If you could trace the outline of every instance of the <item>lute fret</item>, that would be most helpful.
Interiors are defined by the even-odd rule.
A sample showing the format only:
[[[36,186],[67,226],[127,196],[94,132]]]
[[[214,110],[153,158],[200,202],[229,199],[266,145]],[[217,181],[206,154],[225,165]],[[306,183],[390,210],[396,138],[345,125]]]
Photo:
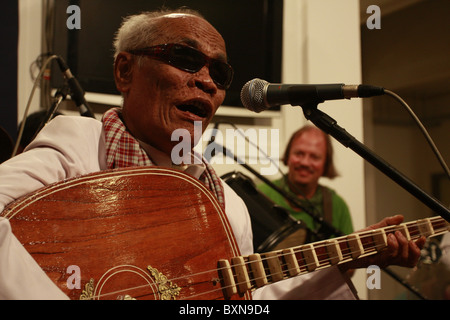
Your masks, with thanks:
[[[411,236],[408,228],[405,224],[399,226],[399,230],[408,241],[411,240]]]
[[[338,242],[336,239],[332,239],[330,240],[325,241],[324,246],[325,249],[328,256],[328,261],[329,261],[331,265],[335,265],[344,259]]]
[[[237,293],[237,289],[234,278],[233,274],[229,261],[225,259],[222,259],[218,261],[219,273],[220,274],[223,281],[224,295],[228,297],[230,297]]]
[[[295,255],[294,248],[288,248],[290,249],[285,249],[282,251],[284,259],[286,263],[287,269],[290,276],[293,277],[299,274],[300,274],[300,269],[299,262]]]
[[[264,254],[263,253],[264,260],[267,265],[268,273],[270,277],[270,282],[273,283],[284,279],[284,276],[280,261],[277,253],[273,252],[269,252]]]
[[[430,219],[422,219],[417,223],[420,234],[427,237],[433,235],[434,231]]]
[[[268,284],[268,280],[265,271],[264,266],[262,262],[260,254],[251,254],[253,255],[249,255],[250,267],[252,271],[253,277],[252,281],[253,280],[255,284],[255,286],[259,288]]]
[[[364,252],[364,248],[362,244],[361,240],[358,234],[352,234],[347,237],[348,240],[347,240],[352,258],[355,259],[362,255]]]
[[[231,259],[231,266],[222,260],[219,264],[224,270],[221,274],[227,278],[222,282],[226,285],[234,288],[224,290],[224,294],[228,297],[237,292],[242,295],[248,291],[257,288],[305,273],[343,263],[380,252],[387,247],[387,234],[400,230],[407,239],[417,239],[423,236],[427,237],[441,234],[450,230],[450,224],[441,217],[433,217],[402,224],[397,226],[391,226],[375,230],[366,231],[336,238],[286,249],[282,249],[266,253],[254,254],[244,257],[236,257]]]
[[[378,252],[380,251],[387,246],[387,238],[386,234],[384,230],[375,230],[372,232],[372,236],[375,248]]]
[[[251,286],[246,264],[244,258],[240,256],[241,257],[233,257],[231,260],[234,272],[235,278],[236,276],[235,283],[236,281],[238,291],[242,293],[247,291],[251,289]]]

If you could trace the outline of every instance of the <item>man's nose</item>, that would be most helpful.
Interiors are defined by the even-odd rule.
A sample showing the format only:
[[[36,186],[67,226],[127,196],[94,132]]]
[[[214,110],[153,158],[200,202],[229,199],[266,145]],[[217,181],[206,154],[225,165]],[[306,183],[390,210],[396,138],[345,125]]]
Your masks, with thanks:
[[[303,165],[308,166],[310,165],[311,161],[311,157],[308,155],[302,155],[298,157],[298,162]]]
[[[205,65],[202,69],[195,73],[195,85],[202,90],[210,94],[212,94],[216,93],[218,89],[217,86],[211,77],[209,72],[209,68]]]

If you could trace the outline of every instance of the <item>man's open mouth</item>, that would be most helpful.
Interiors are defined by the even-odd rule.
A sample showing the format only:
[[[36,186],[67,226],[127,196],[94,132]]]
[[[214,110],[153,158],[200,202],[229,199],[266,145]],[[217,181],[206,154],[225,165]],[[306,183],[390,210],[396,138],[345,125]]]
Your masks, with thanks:
[[[208,113],[209,108],[202,103],[198,102],[188,102],[190,103],[178,105],[177,108],[178,109],[184,112],[188,112],[193,114],[199,117],[204,118],[208,116],[209,112]]]

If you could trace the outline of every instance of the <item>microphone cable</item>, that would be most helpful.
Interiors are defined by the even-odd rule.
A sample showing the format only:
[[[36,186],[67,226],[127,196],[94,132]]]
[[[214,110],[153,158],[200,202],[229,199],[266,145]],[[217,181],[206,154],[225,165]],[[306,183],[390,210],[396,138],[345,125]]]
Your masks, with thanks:
[[[25,127],[26,119],[28,115],[29,110],[35,91],[42,76],[42,75],[46,70],[48,64],[53,60],[58,58],[58,56],[56,55],[52,55],[46,59],[41,68],[39,73],[34,80],[34,82],[24,113],[22,123],[19,129],[18,135],[16,141],[11,157],[14,157],[17,153],[23,133]]]
[[[435,144],[433,140],[425,127],[410,107],[400,96],[393,92],[385,89],[385,93],[390,96],[397,100],[407,111],[411,116],[418,126],[425,137],[432,150],[436,156],[439,162],[447,176],[450,180],[450,172],[449,168]]]

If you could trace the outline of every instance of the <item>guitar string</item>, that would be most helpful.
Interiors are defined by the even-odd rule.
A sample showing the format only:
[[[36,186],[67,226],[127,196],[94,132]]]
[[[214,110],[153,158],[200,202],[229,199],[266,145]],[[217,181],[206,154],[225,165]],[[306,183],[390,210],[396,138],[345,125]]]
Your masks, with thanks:
[[[312,265],[316,265],[318,270],[320,268],[327,267],[328,262],[331,266],[331,258],[323,259],[326,256],[330,257],[328,253],[324,253],[316,256],[319,263],[317,266],[315,262],[311,263],[306,263],[300,266],[300,274],[304,273],[308,273],[308,267]],[[290,255],[302,252],[304,246],[300,246],[300,247],[292,252],[284,253],[282,251],[278,251],[279,255],[275,257],[267,257],[262,254],[261,261],[272,259],[278,259],[278,262],[285,255]],[[372,251],[370,252],[366,252],[374,249],[378,249],[379,245],[375,245],[364,248],[365,252],[361,255],[371,255],[377,253]],[[292,269],[286,268],[287,264],[280,264],[280,267],[285,269],[285,272],[283,272],[283,277],[285,273],[289,274]],[[338,265],[349,261],[345,261],[351,256],[351,248],[350,251],[347,255],[349,257],[343,257],[343,260],[339,261]],[[388,226],[387,229],[392,229],[392,231],[402,230],[401,227],[392,226]],[[437,235],[442,232],[446,231],[447,227],[443,227],[442,230],[435,229],[435,234]],[[367,235],[361,238],[373,237],[372,230],[362,233],[367,233]],[[269,266],[263,269],[268,271],[268,276],[272,276]],[[313,246],[314,250],[316,250],[322,246]],[[252,262],[247,262],[244,264],[249,264]],[[232,265],[229,267],[233,267],[236,265]],[[254,281],[258,279],[253,278]],[[382,247],[386,247],[383,244]],[[301,271],[303,267],[304,271]],[[263,275],[261,278],[265,278]],[[250,267],[250,272],[252,272],[251,269]],[[348,238],[344,236],[343,238]],[[325,247],[325,245],[321,247]],[[419,236],[416,237],[419,238]]]
[[[422,221],[414,223],[407,223],[399,225],[389,226],[383,228],[364,231],[356,234],[362,239],[373,237],[374,231],[389,230],[389,233],[403,230],[403,226],[417,226],[417,231],[419,231],[420,226],[424,224],[428,224],[428,221]],[[437,235],[447,230],[448,227],[445,221],[439,217],[428,218],[434,230],[434,235]],[[166,281],[174,282],[181,279],[197,276],[208,273],[215,273],[235,267],[238,265],[231,264],[229,267],[223,267],[200,272],[169,279]],[[278,261],[285,256],[286,256],[302,252],[307,245],[300,245],[302,246],[295,247],[293,252],[289,252],[283,253],[282,250],[271,251],[277,253],[277,257],[266,257],[262,253],[261,262],[270,259],[278,259]],[[187,297],[190,298],[218,291],[222,291],[227,288],[241,285],[247,282],[243,282],[228,286],[222,286],[219,288]],[[267,279],[267,275],[270,277],[272,276],[270,269],[265,266],[264,271],[269,270],[266,276],[254,277],[250,280],[251,286],[251,290],[257,288],[253,283],[254,282],[261,279]],[[307,267],[317,264],[314,262],[309,264],[307,263],[301,265],[299,273],[294,276],[296,276],[310,272]],[[328,266],[327,263],[331,263],[331,258],[320,260],[318,255],[316,259],[320,262],[317,268],[323,268]],[[280,263],[280,268],[285,271],[282,273],[284,279],[286,272],[288,276],[293,269],[289,269],[286,263]],[[114,292],[116,293],[120,293],[124,291],[144,288],[150,286],[148,284],[124,289]],[[342,237],[331,239],[336,241],[337,244],[346,243],[348,239],[348,236],[342,236]],[[252,268],[248,266],[253,262],[249,261],[245,261],[243,266],[248,268],[248,273],[253,274]],[[347,249],[351,252],[346,253],[349,257],[344,258],[336,264],[341,264],[349,261],[344,261],[347,259],[351,256],[352,252],[350,248]],[[318,243],[318,245],[313,247],[314,250],[326,247],[327,244],[322,245],[322,242],[326,242],[327,240]],[[436,229],[432,224],[432,220],[438,220],[437,223],[443,223],[445,227],[436,226]],[[380,245],[375,245],[364,248],[364,251],[377,249]],[[415,237],[419,238],[422,234],[418,233],[419,234],[411,234],[411,239]],[[112,294],[110,293],[95,296],[97,298],[106,295]],[[367,255],[375,254],[377,252],[370,251]],[[328,253],[323,253],[320,257],[328,256]],[[223,278],[217,278],[218,282],[225,280]],[[164,282],[155,282],[156,286]],[[302,266],[305,270],[304,271],[300,270]]]
[[[361,235],[368,234],[359,238],[369,237],[373,237],[373,231],[381,230],[386,229],[392,229],[392,232],[403,229],[402,225],[397,226],[388,226],[380,229],[368,230],[357,234]],[[189,277],[195,276],[208,273],[215,273],[221,271],[228,268],[228,267],[224,268],[218,268],[193,274],[187,276],[183,276],[171,279],[166,281],[174,281]],[[242,283],[235,283],[234,285],[226,286],[222,286],[219,288],[206,292],[204,292],[186,297],[187,298],[191,298],[197,296],[199,296],[217,291],[222,291],[227,288],[241,285]],[[267,279],[267,274],[266,276],[256,277],[253,276],[250,282],[251,286],[250,290],[257,288],[253,283],[260,279]],[[285,273],[290,274],[291,269],[288,268],[286,264],[281,263],[280,267],[286,270],[282,273],[284,278],[286,277]],[[309,264],[305,264],[301,266],[305,268],[303,272],[300,268],[300,272],[295,276],[302,274],[309,273],[308,268]],[[124,291],[137,289],[149,286],[147,285],[143,285],[137,287],[124,289],[120,291],[117,291],[118,293]],[[292,255],[292,252],[287,253],[283,253],[279,250],[280,251],[275,251],[281,254],[277,256],[279,261],[283,256],[288,255]],[[447,225],[440,230],[434,230],[436,235],[442,232],[447,230]],[[296,247],[297,251],[293,251],[297,253],[301,252],[303,246]],[[408,224],[415,226],[420,227],[419,223],[409,223],[404,225],[408,226]],[[248,272],[251,276],[253,274],[252,267],[248,268]],[[262,257],[261,261],[272,258],[273,259],[275,257]],[[347,236],[342,237],[334,239],[338,240],[344,239],[346,242]],[[326,259],[320,263],[328,263],[332,259]],[[265,267],[264,270],[269,270],[268,277],[272,276],[269,269]],[[376,248],[376,246],[365,248],[365,250],[372,249]],[[252,263],[247,261],[243,263],[246,266]],[[348,262],[343,259],[337,264]],[[327,265],[319,265],[318,269],[319,268],[327,267]],[[445,224],[445,221],[439,219],[438,223],[441,222]],[[237,266],[235,265],[230,265],[229,268]],[[219,282],[224,279],[217,278]],[[420,223],[429,224],[425,221]],[[157,285],[162,283],[155,282]],[[372,252],[368,254],[373,254],[376,252]],[[108,294],[103,295],[110,295],[110,293],[106,293]],[[430,218],[430,221],[434,218]],[[317,250],[317,247],[313,248]],[[415,235],[411,235],[414,236],[419,236]],[[288,278],[291,276],[287,276]]]
[[[245,281],[246,282],[236,283],[233,285],[225,286],[212,290],[193,295],[186,297],[186,299],[190,299],[201,296],[207,294],[219,291],[223,291],[225,289],[232,287],[237,287],[242,284],[246,284],[249,282]],[[250,281],[250,290],[254,290],[258,288],[258,286],[254,284],[257,280],[264,279],[268,280],[267,276],[272,276],[271,272],[269,268],[265,267],[264,270],[270,271],[264,275],[260,277],[253,277]],[[292,277],[304,274],[309,272],[307,268],[308,264],[304,265],[305,268],[302,272],[301,268],[299,272]],[[392,231],[402,230],[402,227],[396,226],[389,226],[382,229],[392,229]],[[282,272],[283,276],[282,280],[286,279],[286,273],[290,274],[291,269],[287,268],[284,272]],[[367,231],[359,234],[368,233],[366,237],[372,236],[372,229]],[[446,229],[445,227],[441,230],[436,230],[435,228],[435,233],[438,234]],[[274,259],[274,257],[262,257],[261,261],[268,259]],[[248,274],[253,274],[252,268],[249,268]],[[244,262],[244,266],[249,264],[252,262]],[[228,268],[220,268],[216,270],[219,271]],[[319,269],[327,266],[323,265],[318,267]],[[340,261],[338,264],[344,263],[346,261]],[[235,265],[230,265],[230,268],[237,266]],[[281,256],[285,255],[280,250]],[[268,282],[267,284],[273,283],[275,282]],[[375,246],[370,248],[372,249],[377,246]],[[277,256],[278,260],[280,256]],[[239,265],[242,266],[242,264]]]
[[[261,279],[267,279],[267,276],[262,275],[264,276],[262,276],[258,278],[252,277],[251,285],[251,289],[249,290],[254,289],[258,287],[252,283],[256,281],[256,280]],[[392,231],[402,230],[403,228],[401,224],[399,228],[399,226],[389,226],[382,229],[392,229]],[[438,225],[434,230],[436,235],[437,235],[447,230],[447,227],[442,227],[441,229],[443,230],[439,230],[438,231],[439,227]],[[307,264],[302,266],[306,268],[302,271],[300,268],[300,272],[296,275],[304,274],[309,272],[307,268],[309,264]],[[375,231],[373,230],[369,230],[361,233],[359,234],[367,234],[366,237],[372,237],[373,235],[372,231]],[[210,292],[226,289],[229,287],[233,287],[233,284],[229,286],[227,288],[227,286],[219,288],[215,290],[213,290]],[[268,276],[272,276],[270,269],[270,268],[265,267],[264,270],[268,270]],[[284,280],[285,278],[285,274],[290,272],[289,268],[282,273],[283,275]],[[261,261],[265,260],[266,259],[274,259],[274,257],[262,257]],[[327,267],[327,266],[323,264],[318,266],[318,268],[322,268]],[[366,250],[375,248],[378,246],[372,246],[374,247],[365,248]],[[347,261],[342,260],[338,264],[344,263]],[[238,286],[243,283],[236,283],[234,286]],[[425,224],[428,224],[427,220],[426,221],[421,223]],[[249,273],[253,273],[253,272],[250,267]],[[420,226],[422,224],[416,223],[416,226]],[[417,238],[420,236],[412,234],[414,235],[411,236],[416,236]],[[248,262],[247,262],[243,264],[245,265],[250,263]],[[445,221],[442,220],[437,222],[441,222],[441,221],[445,223]],[[372,252],[368,254],[373,254],[376,252]],[[326,260],[324,261],[321,262],[330,262]],[[232,265],[229,267],[233,267],[236,265]],[[199,294],[195,296],[199,296],[203,294]],[[242,282],[245,284],[248,282]],[[192,299],[192,296],[188,297]],[[378,230],[380,229],[376,229],[374,230]],[[346,238],[345,235],[344,238]]]
[[[259,288],[253,283],[258,280],[263,279],[268,280],[266,276],[272,276],[270,268],[266,267],[263,269],[270,271],[264,275],[260,277],[252,277],[250,290]],[[447,231],[448,226],[441,227],[440,229],[438,225],[434,230],[435,236]],[[226,286],[207,292],[208,293],[212,292],[226,289],[230,287],[236,287],[242,284],[247,284],[247,282],[243,282],[241,283],[235,283],[235,285]],[[300,272],[292,277],[307,273],[309,273],[307,268],[308,264],[305,264],[303,272],[300,268]],[[394,226],[389,226],[382,229],[392,229],[393,231],[402,230],[402,227]],[[285,273],[289,274],[291,270],[289,268],[283,272],[283,279],[279,280],[280,281],[286,279]],[[261,260],[278,258],[279,257],[262,257]],[[319,265],[317,270],[322,268],[327,267],[327,265]],[[362,233],[371,233],[366,236],[372,236],[371,230]],[[188,296],[191,298],[198,296],[200,296],[204,293],[201,293],[194,296]],[[338,262],[338,265],[347,262],[343,260]],[[415,235],[416,237],[415,239],[420,238],[421,234]],[[276,282],[277,281],[269,282],[269,280],[267,284]],[[253,273],[250,267],[249,273]],[[442,219],[440,222],[446,223]],[[372,252],[368,254],[373,254],[376,252]],[[232,265],[229,267],[233,267],[237,265]],[[247,261],[244,265],[249,264]],[[420,223],[415,225],[420,226]],[[369,248],[372,249],[377,246]],[[427,224],[426,220],[424,223]],[[378,228],[374,230],[379,230]],[[329,262],[328,260],[324,262]],[[292,276],[288,276],[288,278]]]
[[[364,231],[358,234],[359,238],[361,242],[374,237],[374,231],[379,231],[384,229],[388,231],[388,233],[392,233],[396,231],[400,231],[404,228],[400,226],[389,226],[384,228]],[[312,244],[307,244],[292,248],[294,252],[286,252],[286,254],[293,254],[300,253],[312,245],[313,249],[316,250],[316,255],[318,249],[327,248],[330,244],[333,244],[333,242],[329,242],[329,240],[325,240],[318,243],[316,245]],[[376,250],[380,248],[385,247],[385,244],[376,244],[369,246],[363,247],[364,251]],[[339,245],[343,243],[348,243],[348,236],[342,236],[342,237],[331,239],[336,244]],[[329,256],[329,252],[327,252],[317,254],[318,261],[322,260],[324,262],[328,262],[332,259],[327,260],[321,259],[325,256]],[[344,254],[350,255],[353,253],[349,247],[345,248],[339,247],[340,251],[349,251]],[[281,254],[283,257],[282,249],[274,252],[282,253]],[[305,266],[309,266],[307,263]]]

